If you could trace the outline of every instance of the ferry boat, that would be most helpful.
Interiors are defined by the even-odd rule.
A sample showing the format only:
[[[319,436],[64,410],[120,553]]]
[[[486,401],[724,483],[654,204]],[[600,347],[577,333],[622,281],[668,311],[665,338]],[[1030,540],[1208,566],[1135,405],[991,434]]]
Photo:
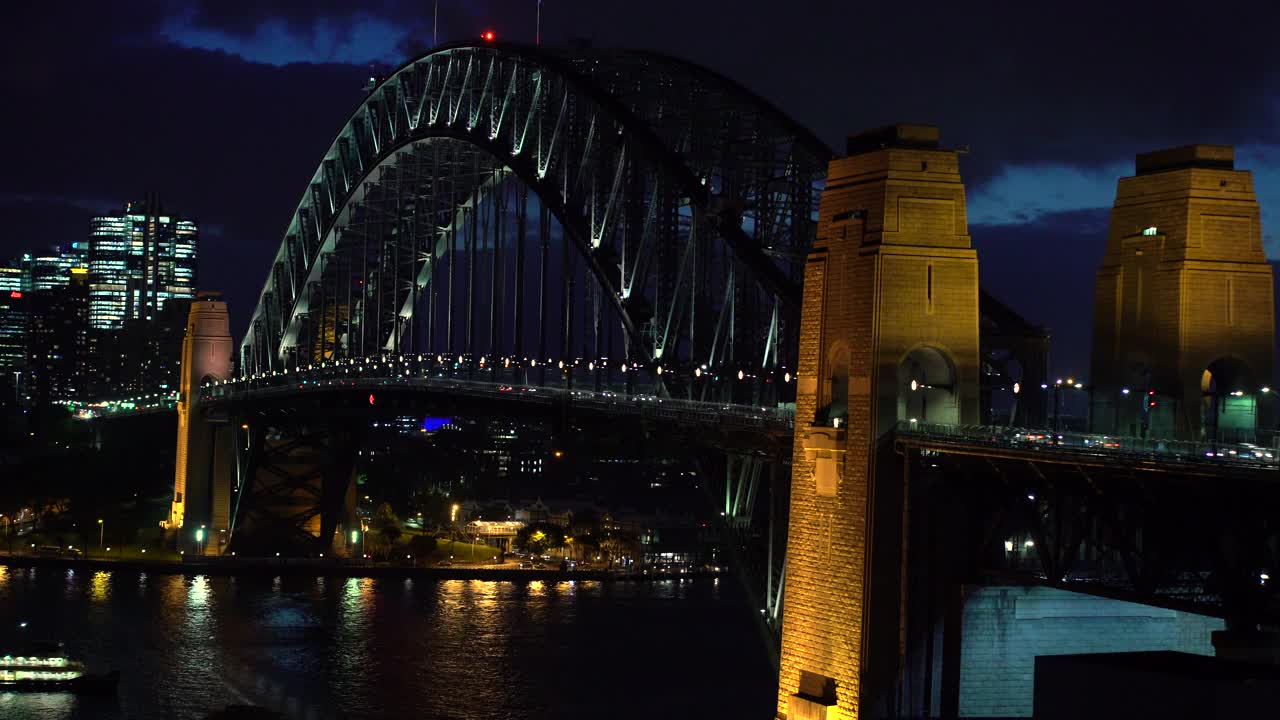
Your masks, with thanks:
[[[81,694],[110,694],[115,692],[119,673],[95,674],[88,672],[82,662],[68,658],[60,645],[41,644],[28,647],[12,652],[5,651],[0,657],[0,691],[57,692],[71,692]]]

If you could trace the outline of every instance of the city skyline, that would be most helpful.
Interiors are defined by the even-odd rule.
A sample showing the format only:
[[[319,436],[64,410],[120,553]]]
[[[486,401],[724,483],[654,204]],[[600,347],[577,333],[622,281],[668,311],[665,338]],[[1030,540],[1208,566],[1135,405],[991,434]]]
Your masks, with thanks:
[[[0,44],[7,150],[0,174],[0,553],[0,703],[5,719],[93,717],[683,717],[888,719],[1268,716],[1280,702],[1280,332],[1280,60],[1271,36],[1280,6],[1109,3],[995,5],[545,0],[140,0],[73,3],[9,8],[11,36]]]

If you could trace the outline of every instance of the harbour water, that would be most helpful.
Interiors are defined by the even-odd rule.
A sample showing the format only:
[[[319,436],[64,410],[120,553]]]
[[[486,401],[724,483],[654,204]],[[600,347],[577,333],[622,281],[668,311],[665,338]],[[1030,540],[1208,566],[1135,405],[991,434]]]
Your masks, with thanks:
[[[23,720],[74,718],[199,718],[233,703],[273,706],[293,718],[355,718],[772,717],[774,684],[762,639],[734,582],[727,577],[645,582],[464,580],[188,575],[0,566],[0,641],[13,642],[22,634],[65,642],[69,652],[101,670],[122,671],[118,697],[100,700],[61,694],[0,693],[0,718]]]

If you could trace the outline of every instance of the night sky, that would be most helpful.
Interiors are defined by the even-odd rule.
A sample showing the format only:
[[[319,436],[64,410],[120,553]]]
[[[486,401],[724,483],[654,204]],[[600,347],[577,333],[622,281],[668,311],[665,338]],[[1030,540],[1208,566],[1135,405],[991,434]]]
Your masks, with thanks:
[[[1054,333],[1054,369],[1079,375],[1087,371],[1093,273],[1105,243],[1107,216],[1118,176],[1132,173],[1135,152],[1194,142],[1235,144],[1238,166],[1255,172],[1269,258],[1280,256],[1280,12],[1271,3],[967,3],[765,2],[761,0],[545,0],[543,44],[581,36],[602,47],[641,47],[684,57],[732,77],[774,102],[838,149],[847,133],[902,120],[938,124],[945,144],[971,148],[962,166],[968,188],[970,230],[980,255],[983,286]],[[202,222],[201,286],[227,294],[237,335],[242,333],[291,212],[333,136],[360,102],[371,62],[390,68],[432,45],[431,2],[144,2],[24,3],[4,7],[1,37],[4,157],[0,167],[0,259],[86,237],[88,218],[155,189],[171,210]],[[536,0],[440,0],[440,42],[465,39],[491,28],[504,40],[532,42]]]

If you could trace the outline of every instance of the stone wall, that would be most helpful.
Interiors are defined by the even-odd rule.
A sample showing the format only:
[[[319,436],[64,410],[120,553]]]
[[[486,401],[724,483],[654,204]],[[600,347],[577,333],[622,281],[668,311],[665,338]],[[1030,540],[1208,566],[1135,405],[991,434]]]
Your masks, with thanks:
[[[981,587],[968,596],[964,608],[960,694],[960,710],[963,717],[1031,717],[1033,704],[1033,679],[1036,656],[1157,650],[1168,650],[1213,655],[1210,632],[1224,628],[1220,619],[1043,587]]]

